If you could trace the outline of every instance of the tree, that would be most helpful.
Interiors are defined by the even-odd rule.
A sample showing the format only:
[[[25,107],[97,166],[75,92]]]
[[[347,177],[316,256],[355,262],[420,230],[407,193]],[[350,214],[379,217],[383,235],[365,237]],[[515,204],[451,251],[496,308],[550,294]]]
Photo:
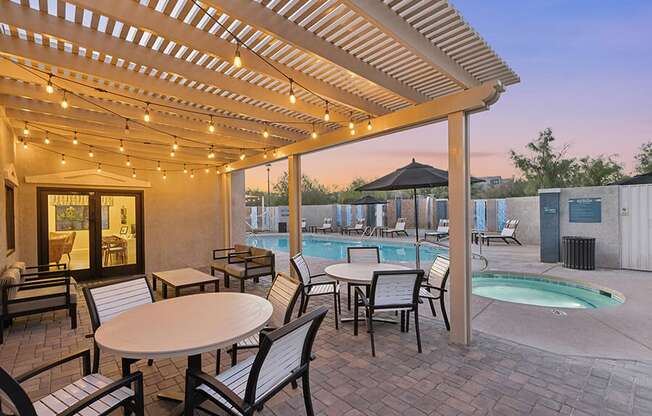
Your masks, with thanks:
[[[527,145],[530,155],[518,154],[514,150],[510,150],[510,156],[516,168],[520,170],[527,182],[527,193],[533,195],[541,188],[554,188],[565,187],[572,183],[576,159],[566,157],[568,146],[564,146],[558,151],[552,147],[555,140],[551,128],[547,128],[539,133],[539,137]]]
[[[624,168],[622,164],[614,159],[614,156],[607,156],[601,155],[594,158],[587,156],[579,159],[574,170],[574,178],[572,181],[572,186],[601,186],[608,185],[621,180],[624,176]]]
[[[652,140],[645,143],[640,146],[639,151],[634,157],[637,163],[636,170],[637,174],[644,174],[652,172]]]
[[[327,204],[334,203],[335,199],[334,195],[330,192],[326,186],[311,178],[306,175],[302,175],[302,204],[307,205]],[[273,186],[274,196],[272,200],[272,205],[287,205],[289,197],[288,177],[288,173],[285,171]]]

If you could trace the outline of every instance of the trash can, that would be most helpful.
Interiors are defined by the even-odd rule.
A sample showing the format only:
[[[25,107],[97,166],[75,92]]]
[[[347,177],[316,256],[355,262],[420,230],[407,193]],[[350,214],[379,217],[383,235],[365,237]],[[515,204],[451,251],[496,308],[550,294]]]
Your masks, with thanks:
[[[564,236],[562,239],[562,256],[563,266],[567,268],[583,270],[595,270],[595,238],[572,236]]]
[[[281,233],[286,233],[287,231],[287,223],[285,222],[279,222],[278,225],[278,232]]]

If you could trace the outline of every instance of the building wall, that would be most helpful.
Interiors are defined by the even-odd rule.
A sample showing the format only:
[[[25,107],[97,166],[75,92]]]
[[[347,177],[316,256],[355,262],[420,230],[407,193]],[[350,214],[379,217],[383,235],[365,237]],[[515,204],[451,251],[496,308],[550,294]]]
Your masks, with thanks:
[[[15,162],[15,146],[13,133],[9,128],[8,122],[4,115],[4,111],[0,108],[0,170],[2,177],[2,186],[0,189],[0,273],[4,270],[6,266],[11,264],[19,258],[20,252],[20,234],[17,228],[20,216],[20,212],[18,208],[19,194],[19,190],[17,187],[14,192],[15,201],[16,233],[16,250],[9,255],[7,251],[7,232],[5,224],[6,212],[6,197],[5,193],[6,169]]]
[[[620,252],[621,248],[620,229],[619,186],[603,186],[601,187],[562,188],[560,195],[560,228],[561,236],[579,236],[596,238],[596,267],[621,268],[621,259]],[[569,198],[601,198],[602,202],[601,223],[569,223]]]
[[[539,205],[539,199],[537,195],[528,197],[506,198],[506,219],[518,219],[519,223],[516,234],[517,237],[522,244],[533,245],[538,245],[540,242],[540,228]]]
[[[145,267],[147,273],[181,267],[205,267],[211,259],[211,249],[221,247],[222,224],[219,209],[220,197],[217,184],[218,176],[214,172],[197,174],[193,180],[181,173],[168,173],[167,179],[163,181],[161,173],[138,171],[138,179],[152,182],[152,187],[144,189],[144,221]],[[18,174],[21,185],[18,194],[20,218],[18,232],[21,237],[20,244],[21,259],[34,264],[37,259],[37,210],[36,206],[37,184],[25,184],[25,176],[56,173],[62,171],[86,170],[93,167],[87,162],[77,161],[68,156],[66,165],[61,165],[58,155],[31,146],[28,150],[18,149],[16,154]],[[244,208],[244,181],[236,179],[241,175],[235,175],[237,184],[233,188],[233,201]],[[131,169],[113,168],[105,165],[111,162],[110,156],[97,152],[105,164],[102,170],[130,177]],[[116,164],[125,163],[122,158],[112,161]],[[242,221],[242,232],[244,236],[244,225]],[[135,160],[136,169],[139,162]]]

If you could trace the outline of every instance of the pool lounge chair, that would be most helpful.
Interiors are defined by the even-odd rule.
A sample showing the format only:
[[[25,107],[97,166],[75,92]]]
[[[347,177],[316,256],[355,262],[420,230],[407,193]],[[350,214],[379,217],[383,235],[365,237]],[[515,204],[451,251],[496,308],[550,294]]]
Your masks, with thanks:
[[[519,223],[519,219],[511,219],[506,222],[500,234],[488,234],[484,233],[480,235],[481,242],[489,245],[490,241],[501,240],[507,244],[511,244],[509,242],[510,240],[515,242],[519,245],[522,245],[516,237],[516,230]]]
[[[404,218],[398,218],[394,228],[382,230],[382,235],[384,236],[388,234],[391,236],[398,236],[399,234],[403,234],[408,237],[408,233],[405,229],[406,223],[406,219]]]
[[[352,227],[344,227],[342,230],[342,234],[346,234],[350,235],[351,233],[360,234],[364,232],[365,223],[365,219],[363,218],[358,218],[355,225]]]
[[[444,238],[447,238],[449,234],[449,219],[440,219],[438,225],[437,229],[434,231],[425,231],[424,237],[427,241],[428,237],[434,237],[438,241]]]
[[[325,233],[330,232],[334,232],[334,231],[332,227],[332,219],[330,218],[326,218],[325,217],[324,222],[322,227],[317,227],[314,232],[321,232]]]
[[[302,218],[301,223],[301,230],[305,232],[307,232],[307,222],[305,218]]]

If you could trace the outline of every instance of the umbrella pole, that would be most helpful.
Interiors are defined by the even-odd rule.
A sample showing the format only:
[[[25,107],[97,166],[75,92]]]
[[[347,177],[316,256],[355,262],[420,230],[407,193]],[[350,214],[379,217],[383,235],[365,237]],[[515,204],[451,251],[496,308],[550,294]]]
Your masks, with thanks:
[[[418,225],[419,217],[418,212],[417,193],[416,188],[413,189],[414,195],[414,201],[415,221],[416,240],[417,244],[419,240],[419,223]]]

